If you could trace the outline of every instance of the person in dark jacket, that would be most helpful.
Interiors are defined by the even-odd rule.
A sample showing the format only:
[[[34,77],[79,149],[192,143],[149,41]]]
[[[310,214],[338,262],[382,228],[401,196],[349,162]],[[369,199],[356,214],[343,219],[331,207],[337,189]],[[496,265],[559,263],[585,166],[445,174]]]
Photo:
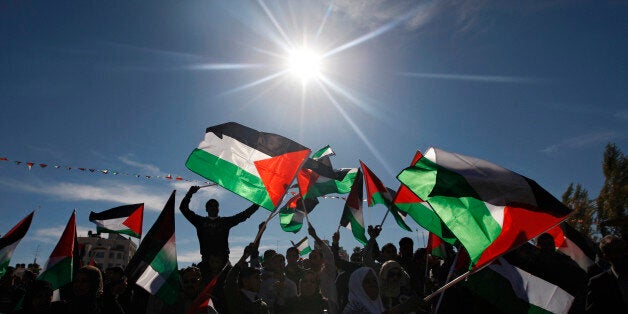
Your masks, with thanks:
[[[586,303],[586,313],[628,313],[628,246],[624,239],[611,235],[607,235],[600,242],[600,248],[603,258],[610,262],[611,268],[591,278],[588,284],[588,291]]]
[[[202,261],[198,265],[201,270],[203,277],[203,282],[207,283],[211,280],[210,271],[210,256],[217,257],[220,261],[220,266],[215,268],[221,269],[228,261],[230,252],[228,242],[229,233],[230,229],[249,218],[259,207],[260,205],[254,204],[242,212],[233,216],[227,217],[219,217],[219,203],[216,199],[211,199],[206,203],[205,207],[208,217],[201,216],[190,210],[189,205],[192,195],[197,192],[200,188],[199,186],[192,186],[182,200],[180,205],[180,209],[185,218],[196,227]]]

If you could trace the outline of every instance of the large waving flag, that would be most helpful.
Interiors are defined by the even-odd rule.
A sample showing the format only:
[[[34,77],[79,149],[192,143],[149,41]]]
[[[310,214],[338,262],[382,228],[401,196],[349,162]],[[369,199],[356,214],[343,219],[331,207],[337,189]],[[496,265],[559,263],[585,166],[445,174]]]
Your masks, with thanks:
[[[439,149],[430,148],[425,155],[414,165],[404,170],[398,175],[398,179],[418,196],[428,202],[437,214],[468,251],[473,267],[477,269],[493,260],[502,254],[520,245],[557,225],[569,215],[571,211],[534,181],[511,171],[483,160],[447,152]]]
[[[6,272],[6,270],[10,263],[11,258],[15,249],[21,240],[25,235],[29,229],[33,218],[34,212],[32,212],[24,218],[19,222],[2,237],[0,239],[0,278],[2,278]]]
[[[73,212],[57,244],[51,254],[44,268],[43,272],[39,275],[38,279],[45,280],[51,283],[53,290],[58,289],[67,284],[73,281],[74,268],[79,265],[74,265],[75,261],[74,255],[76,248],[76,223],[75,212]]]
[[[355,180],[346,201],[340,222],[340,226],[350,229],[356,240],[366,246],[367,240],[365,233],[365,225],[364,223],[362,206],[363,200],[363,176],[360,170],[358,169]]]
[[[129,235],[137,238],[141,238],[142,231],[144,203],[138,203],[140,204],[125,205],[109,209],[99,213],[91,212],[89,216],[89,220],[97,225],[97,231],[104,233],[116,233]]]
[[[167,304],[174,304],[177,300],[179,293],[179,276],[176,251],[174,211],[175,205],[175,189],[172,193],[159,216],[144,238],[135,254],[129,262],[126,271],[128,277],[130,282],[134,282],[145,290],[161,299]]]
[[[442,239],[446,242],[453,245],[458,241],[455,237],[434,211],[430,205],[419,197],[402,183],[399,188],[393,200],[393,204],[401,211],[407,213],[414,220],[426,230]],[[420,151],[417,151],[410,165],[414,165],[423,156]]]
[[[289,199],[288,201],[280,210],[279,214],[281,227],[283,231],[296,233],[301,230],[305,216],[305,211],[309,214],[319,202],[316,198],[310,199],[304,199],[298,194]]]
[[[381,181],[361,160],[360,162],[364,177],[367,194],[368,206],[371,207],[375,204],[382,204],[386,206],[395,219],[398,225],[403,229],[407,231],[413,231],[407,225],[404,220],[405,218],[405,213],[399,211],[397,207],[393,203],[393,195],[394,191],[392,191],[386,187],[384,185]]]
[[[185,166],[192,171],[245,198],[269,210],[274,210],[279,204],[298,171],[310,152],[309,148],[277,134],[261,132],[234,122],[230,122],[207,128],[204,140],[198,146],[190,155]]]

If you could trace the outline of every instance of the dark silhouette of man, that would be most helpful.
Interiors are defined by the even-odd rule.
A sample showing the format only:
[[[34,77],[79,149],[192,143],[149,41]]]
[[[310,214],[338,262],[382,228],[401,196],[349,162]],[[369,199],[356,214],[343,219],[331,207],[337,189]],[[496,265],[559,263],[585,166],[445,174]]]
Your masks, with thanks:
[[[602,256],[605,259],[611,264],[611,268],[591,278],[588,284],[588,293],[586,303],[586,313],[628,313],[628,244],[621,238],[611,235],[607,235],[601,240],[599,245]]]
[[[211,280],[210,276],[211,268],[215,268],[219,265],[212,265],[217,261],[222,265],[226,264],[228,260],[230,252],[228,242],[229,233],[230,229],[249,218],[259,207],[260,205],[254,204],[245,210],[233,216],[227,217],[219,217],[219,202],[213,198],[206,202],[205,208],[208,215],[207,217],[201,216],[190,210],[189,205],[192,195],[197,192],[200,188],[199,186],[192,186],[186,194],[180,204],[180,209],[185,218],[195,226],[197,232],[202,260],[198,265],[203,275],[203,281],[207,283]],[[210,265],[210,255],[212,257]]]

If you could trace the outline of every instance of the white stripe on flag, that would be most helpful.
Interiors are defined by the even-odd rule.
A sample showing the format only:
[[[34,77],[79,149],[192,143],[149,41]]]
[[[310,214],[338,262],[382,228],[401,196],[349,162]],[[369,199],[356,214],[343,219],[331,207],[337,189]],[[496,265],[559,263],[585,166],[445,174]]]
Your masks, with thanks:
[[[116,218],[104,220],[95,220],[93,221],[97,226],[111,230],[115,231],[122,230],[126,230],[130,227],[123,225],[123,222],[129,217],[122,217],[120,218]]]
[[[149,265],[138,279],[136,284],[144,289],[151,294],[155,295],[160,288],[165,283],[166,279],[163,277],[155,270]]]
[[[261,152],[235,139],[223,134],[222,138],[217,137],[214,133],[210,132],[205,135],[204,140],[199,144],[198,148],[235,165],[248,172],[258,177],[260,176],[253,162],[260,160],[268,159],[272,157]]]

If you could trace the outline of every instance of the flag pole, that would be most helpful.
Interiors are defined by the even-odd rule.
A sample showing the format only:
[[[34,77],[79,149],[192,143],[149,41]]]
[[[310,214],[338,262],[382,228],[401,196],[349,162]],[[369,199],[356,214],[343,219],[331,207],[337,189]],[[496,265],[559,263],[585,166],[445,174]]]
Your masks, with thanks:
[[[202,188],[214,186],[217,184],[215,183],[211,183],[206,185],[200,186],[198,187],[201,188]]]
[[[452,265],[450,267],[448,274],[446,278],[445,283],[449,282],[449,281],[453,275],[460,253],[460,249],[456,254],[453,261]],[[434,311],[434,314],[438,313],[438,310],[443,299],[445,292],[444,290],[443,293],[440,294],[436,307]]]
[[[389,212],[390,212],[390,208],[389,206],[380,224],[378,225],[381,227],[385,221],[387,217]]]

